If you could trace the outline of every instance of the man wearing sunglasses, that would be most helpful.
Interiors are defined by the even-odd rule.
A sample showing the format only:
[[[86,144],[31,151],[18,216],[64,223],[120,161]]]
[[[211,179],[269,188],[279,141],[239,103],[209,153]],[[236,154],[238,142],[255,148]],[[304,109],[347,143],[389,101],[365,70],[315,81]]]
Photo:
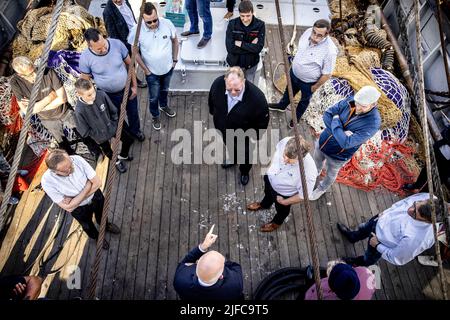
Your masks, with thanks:
[[[312,28],[307,29],[302,35],[299,40],[297,53],[294,58],[290,72],[292,87],[294,96],[301,90],[301,98],[296,108],[297,121],[298,122],[308,107],[311,96],[318,88],[330,78],[335,65],[338,51],[337,48],[329,36],[331,27],[329,21],[321,19],[315,22]],[[283,96],[277,105],[268,108],[274,111],[284,112],[286,108],[290,103],[287,88],[286,89]],[[292,119],[289,124],[290,129],[294,125]]]
[[[428,193],[419,193],[404,199],[395,203],[389,208],[372,218],[367,222],[360,225],[357,230],[353,231],[346,226],[340,223],[336,224],[339,230],[349,242],[354,243],[369,238],[368,247],[364,255],[353,258],[343,258],[347,263],[358,266],[369,266],[374,264],[381,258],[395,265],[403,265],[409,262],[424,251],[430,248],[434,243],[434,238],[431,220],[431,205]],[[438,204],[438,199],[434,197],[434,204],[437,211],[437,216],[441,217]]]
[[[136,53],[136,59],[139,65],[143,68],[148,86],[149,94],[149,106],[152,117],[152,125],[155,130],[161,130],[160,111],[164,112],[167,116],[171,118],[176,116],[176,112],[168,106],[168,96],[170,81],[173,71],[177,61],[179,46],[175,27],[171,21],[167,19],[159,17],[155,6],[149,2],[144,5],[143,21],[137,45],[141,51]],[[128,39],[129,44],[134,43],[137,26],[134,26],[130,32]]]

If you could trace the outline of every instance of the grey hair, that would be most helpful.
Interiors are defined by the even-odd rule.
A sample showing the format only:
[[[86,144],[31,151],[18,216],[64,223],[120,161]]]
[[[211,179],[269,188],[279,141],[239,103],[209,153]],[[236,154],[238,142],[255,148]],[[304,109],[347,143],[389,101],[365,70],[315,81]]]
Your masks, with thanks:
[[[45,159],[45,162],[47,166],[50,170],[56,170],[57,165],[63,161],[68,157],[68,153],[64,150],[60,149],[55,149],[50,151],[49,151]]]
[[[224,77],[225,77],[226,80],[230,74],[234,74],[238,76],[241,80],[245,80],[245,75],[243,71],[240,67],[236,66],[232,67],[230,67],[226,72]]]
[[[285,147],[284,154],[290,159],[297,159],[299,155],[296,144],[295,137],[291,137],[287,143]],[[305,140],[302,136],[299,136],[299,140],[301,149],[300,155],[301,153],[302,158],[305,157],[308,152],[310,152],[311,148],[311,144]]]
[[[33,63],[28,57],[23,56],[19,56],[15,58],[14,58],[11,65],[14,70],[15,71],[19,73],[22,71],[31,67],[34,68],[34,64]]]
[[[329,276],[333,268],[338,264],[346,264],[346,262],[341,259],[335,259],[337,260],[332,260],[327,263],[327,276]]]

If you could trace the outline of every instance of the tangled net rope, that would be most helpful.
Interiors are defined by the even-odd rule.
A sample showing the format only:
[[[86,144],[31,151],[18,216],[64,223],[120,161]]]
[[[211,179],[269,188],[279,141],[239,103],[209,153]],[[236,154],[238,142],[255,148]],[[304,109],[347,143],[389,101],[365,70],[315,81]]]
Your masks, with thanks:
[[[86,29],[93,27],[98,29],[103,35],[107,34],[103,20],[101,18],[92,16],[87,10],[80,6],[76,5],[66,5],[61,14],[52,44],[51,50],[55,51],[68,49],[80,52],[88,47],[82,35]],[[20,56],[28,56],[33,62],[41,56],[44,46],[45,38],[50,27],[52,7],[43,7],[28,11],[24,19],[19,22],[17,26],[19,33],[13,43],[13,57]]]

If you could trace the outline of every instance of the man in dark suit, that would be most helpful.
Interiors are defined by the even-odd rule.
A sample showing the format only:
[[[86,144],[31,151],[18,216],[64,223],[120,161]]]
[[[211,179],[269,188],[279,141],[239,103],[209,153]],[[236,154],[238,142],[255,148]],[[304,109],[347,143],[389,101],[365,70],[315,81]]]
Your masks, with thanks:
[[[127,38],[132,27],[137,24],[133,11],[130,4],[128,0],[108,0],[103,12],[103,16],[108,34],[109,37],[120,40],[127,48],[130,55],[132,54],[131,49],[131,45],[128,43]],[[143,82],[137,78],[138,86],[142,88],[146,86],[145,82]]]
[[[225,261],[225,257],[217,251],[207,251],[216,240],[218,236],[212,233],[213,228],[210,229],[204,240],[199,246],[191,250],[179,264],[176,270],[173,284],[176,291],[182,300],[199,300],[203,301],[212,300],[238,300],[243,299],[243,279],[241,266],[237,263],[229,261]]]
[[[213,115],[214,126],[221,132],[225,144],[233,144],[234,148],[228,147],[228,153],[233,152],[229,160],[222,164],[222,168],[228,168],[239,162],[240,164],[239,168],[241,175],[240,181],[245,186],[249,180],[249,172],[252,166],[250,156],[250,137],[259,138],[259,130],[267,128],[269,121],[269,114],[267,101],[263,92],[253,84],[245,79],[244,73],[240,67],[232,67],[226,72],[224,77],[220,76],[213,83],[210,90],[208,102],[210,114]],[[241,149],[244,144],[244,152],[236,152]],[[238,130],[242,130],[244,134],[239,134]]]

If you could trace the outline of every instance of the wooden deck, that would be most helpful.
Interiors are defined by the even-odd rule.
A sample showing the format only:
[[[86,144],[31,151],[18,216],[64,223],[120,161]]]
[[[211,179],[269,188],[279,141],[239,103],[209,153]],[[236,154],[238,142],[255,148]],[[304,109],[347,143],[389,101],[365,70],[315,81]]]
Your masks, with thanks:
[[[224,170],[218,165],[174,165],[171,160],[171,148],[179,142],[171,140],[171,134],[175,128],[184,128],[193,133],[194,121],[201,120],[203,129],[214,127],[208,111],[206,94],[172,95],[169,103],[177,110],[177,116],[171,120],[162,115],[162,128],[159,132],[152,129],[147,103],[147,91],[141,89],[140,106],[146,140],[131,147],[134,158],[125,174],[120,175],[112,194],[110,220],[121,228],[121,235],[106,235],[111,247],[103,256],[98,285],[98,297],[102,299],[177,299],[172,283],[177,264],[191,248],[199,244],[213,222],[219,237],[215,247],[229,259],[239,262],[243,267],[245,297],[250,300],[259,282],[266,276],[279,268],[291,266],[304,267],[310,264],[304,208],[296,205],[284,225],[275,232],[268,234],[259,232],[258,227],[272,218],[273,210],[254,213],[246,212],[246,204],[262,198],[263,183],[259,165],[253,167],[249,184],[245,188],[240,184],[238,168]],[[350,244],[342,238],[335,226],[338,221],[353,226],[365,221],[400,199],[387,191],[365,192],[334,183],[331,192],[312,204],[321,265],[325,267],[328,260],[362,253],[367,243]],[[0,269],[3,274],[22,273],[44,248],[55,224],[57,209],[41,190],[25,193],[12,220],[0,250]],[[65,264],[61,272],[47,276],[41,294],[52,299],[69,299],[86,296],[91,268],[95,254],[95,243],[83,234],[74,233],[64,244],[65,238],[79,227],[67,214],[61,230],[49,248],[47,256],[63,243],[64,248],[58,256],[47,264],[46,272]],[[382,288],[376,292],[376,299],[441,299],[436,268],[420,266],[415,260],[403,267],[396,267],[380,261]],[[69,290],[66,284],[67,270],[70,265],[79,266],[81,273],[81,289]],[[281,60],[281,51],[272,47],[265,59],[264,74],[270,80],[275,65]],[[290,134],[284,115],[272,112],[270,127],[280,129],[282,138]],[[278,36],[273,27],[269,27],[266,42],[277,43]],[[311,140],[309,131],[302,125],[303,134]],[[106,172],[104,163],[97,170],[101,175]],[[277,100],[279,94],[274,91],[272,100]]]

